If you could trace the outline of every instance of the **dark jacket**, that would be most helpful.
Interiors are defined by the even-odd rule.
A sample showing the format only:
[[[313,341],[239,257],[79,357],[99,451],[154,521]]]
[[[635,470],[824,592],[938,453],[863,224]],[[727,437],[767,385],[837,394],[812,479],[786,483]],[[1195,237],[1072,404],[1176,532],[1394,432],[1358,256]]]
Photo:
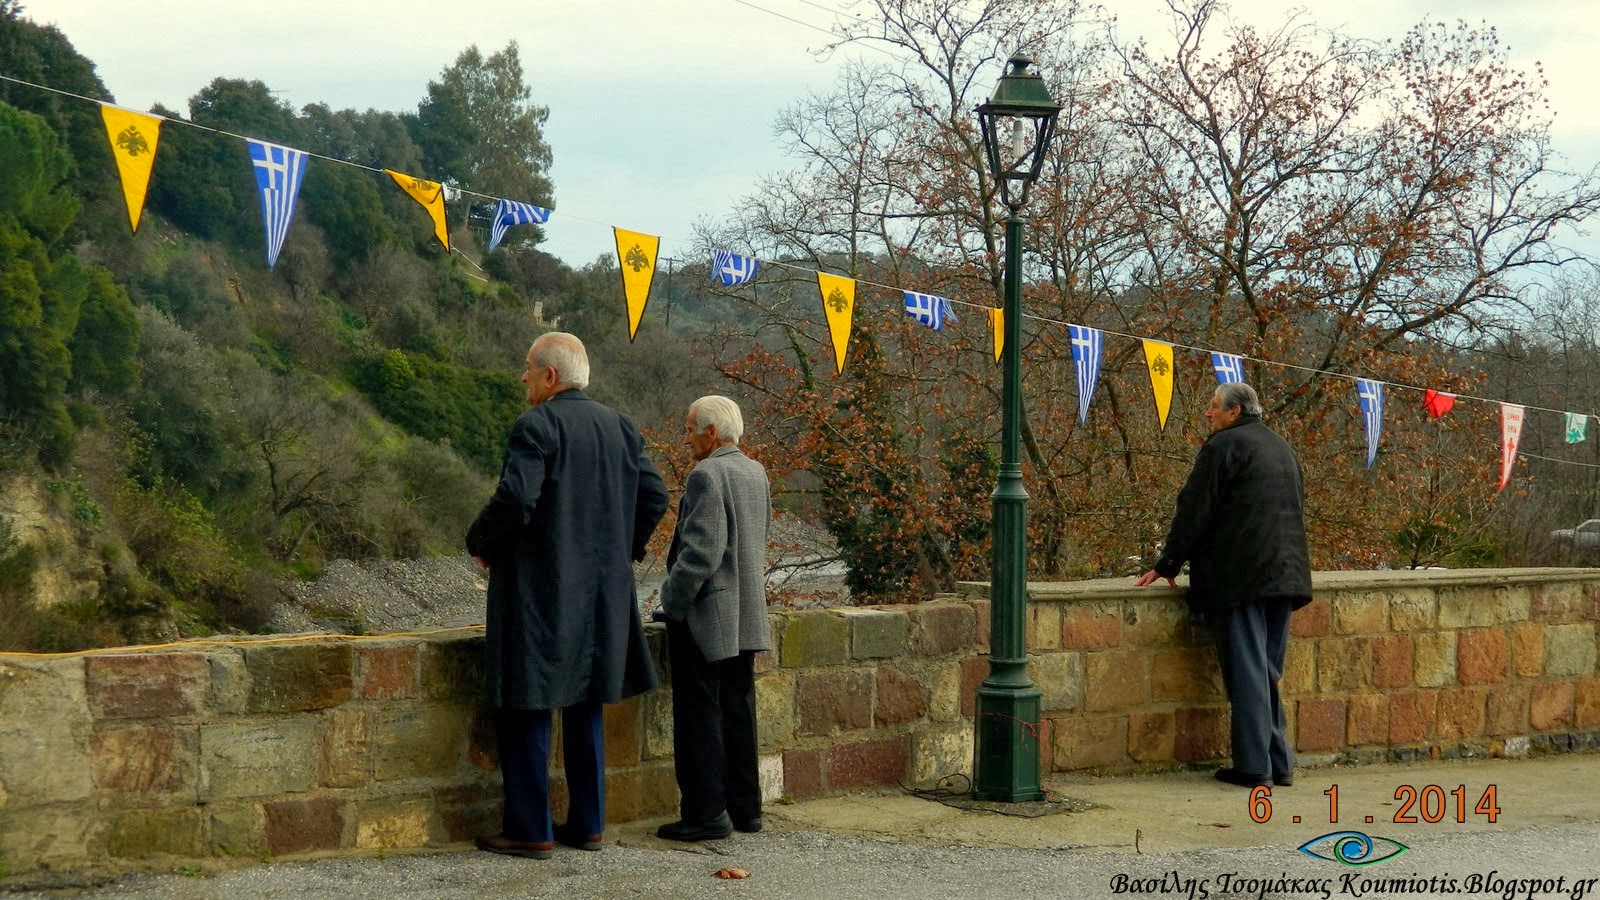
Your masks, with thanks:
[[[1311,598],[1310,568],[1304,519],[1302,478],[1298,461],[1287,443],[1261,423],[1259,416],[1241,414],[1235,424],[1208,437],[1177,500],[1177,511],[1155,571],[1163,577],[1174,577],[1186,560],[1190,566],[1189,607],[1200,613],[1272,599],[1290,599],[1298,609]]]
[[[507,454],[495,492],[467,533],[467,550],[490,562],[486,634],[488,695],[493,706],[520,709],[555,709],[588,700],[612,702],[652,689],[657,683],[638,610],[631,561],[642,559],[649,538],[669,503],[660,474],[644,455],[640,433],[630,420],[586,396],[581,390],[569,389],[524,412],[511,429]]]

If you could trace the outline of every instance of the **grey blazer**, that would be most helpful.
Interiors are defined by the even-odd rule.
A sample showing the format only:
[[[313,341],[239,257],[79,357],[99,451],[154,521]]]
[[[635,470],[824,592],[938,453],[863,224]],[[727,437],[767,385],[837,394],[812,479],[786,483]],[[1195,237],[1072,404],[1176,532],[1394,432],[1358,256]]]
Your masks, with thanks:
[[[663,591],[663,608],[668,618],[685,623],[707,662],[728,659],[743,651],[768,650],[771,644],[765,595],[766,553],[771,513],[769,482],[763,465],[745,456],[735,444],[718,448],[697,464],[687,481],[668,558],[668,575]]]

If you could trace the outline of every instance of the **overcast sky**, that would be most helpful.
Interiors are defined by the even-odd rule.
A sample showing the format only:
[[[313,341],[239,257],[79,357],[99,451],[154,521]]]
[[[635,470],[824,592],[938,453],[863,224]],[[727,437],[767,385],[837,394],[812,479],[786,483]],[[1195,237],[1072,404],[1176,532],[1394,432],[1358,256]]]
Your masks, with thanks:
[[[61,27],[79,51],[97,64],[100,76],[122,105],[145,110],[155,102],[186,111],[187,99],[216,76],[261,79],[295,108],[318,101],[337,108],[414,110],[431,80],[471,43],[488,54],[516,39],[534,100],[551,108],[546,136],[554,151],[555,214],[547,228],[547,250],[578,266],[612,250],[610,224],[661,235],[663,255],[684,254],[694,220],[723,215],[761,176],[785,167],[769,129],[775,109],[831,84],[842,59],[816,57],[834,8],[848,14],[849,0],[482,0],[444,4],[419,0],[277,0],[266,7],[206,0],[24,0],[25,16]],[[1303,9],[1310,20],[1362,38],[1397,38],[1422,19],[1485,21],[1499,29],[1519,65],[1545,64],[1557,144],[1572,169],[1587,170],[1600,161],[1600,22],[1595,0],[1548,0],[1514,5],[1498,0],[1233,0],[1232,16],[1265,29],[1281,24],[1292,9]],[[1123,37],[1146,34],[1158,48],[1168,22],[1161,0],[1120,0],[1114,5]]]

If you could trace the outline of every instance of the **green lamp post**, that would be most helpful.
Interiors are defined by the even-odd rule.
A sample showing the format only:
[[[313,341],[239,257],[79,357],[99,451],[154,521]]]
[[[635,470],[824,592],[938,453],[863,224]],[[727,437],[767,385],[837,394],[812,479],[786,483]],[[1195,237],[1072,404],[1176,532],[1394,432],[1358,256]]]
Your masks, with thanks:
[[[977,108],[988,161],[1002,201],[1010,209],[1005,229],[1002,459],[993,500],[993,545],[991,575],[991,646],[989,674],[977,690],[975,737],[975,797],[981,800],[1020,802],[1042,799],[1039,770],[1040,693],[1026,673],[1025,623],[1026,605],[1026,508],[1028,496],[1023,485],[1020,460],[1021,396],[1021,301],[1022,209],[1031,185],[1037,182],[1059,110],[1042,78],[1029,70],[1034,61],[1019,54],[1012,56],[991,100]]]

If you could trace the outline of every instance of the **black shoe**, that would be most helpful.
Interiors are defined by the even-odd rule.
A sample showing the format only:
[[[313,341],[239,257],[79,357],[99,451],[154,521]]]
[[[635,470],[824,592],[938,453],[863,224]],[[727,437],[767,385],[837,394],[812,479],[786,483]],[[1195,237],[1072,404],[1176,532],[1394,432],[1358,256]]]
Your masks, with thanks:
[[[1292,772],[1288,773],[1274,773],[1272,780],[1274,785],[1283,787],[1292,786],[1294,781]]]
[[[556,824],[553,830],[553,835],[556,841],[567,846],[586,851],[598,851],[602,849],[603,836],[599,834],[581,834],[567,824]]]
[[[1262,786],[1270,786],[1271,780],[1268,775],[1261,774],[1245,773],[1233,768],[1221,768],[1214,773],[1217,780],[1234,785],[1251,788]]]
[[[761,831],[763,823],[760,815],[755,817],[734,822],[733,826],[735,830],[744,833],[757,833]]]
[[[690,823],[679,820],[662,826],[657,829],[657,836],[664,839],[686,842],[723,839],[731,835],[733,828],[729,815],[724,811],[715,818],[699,823]]]

